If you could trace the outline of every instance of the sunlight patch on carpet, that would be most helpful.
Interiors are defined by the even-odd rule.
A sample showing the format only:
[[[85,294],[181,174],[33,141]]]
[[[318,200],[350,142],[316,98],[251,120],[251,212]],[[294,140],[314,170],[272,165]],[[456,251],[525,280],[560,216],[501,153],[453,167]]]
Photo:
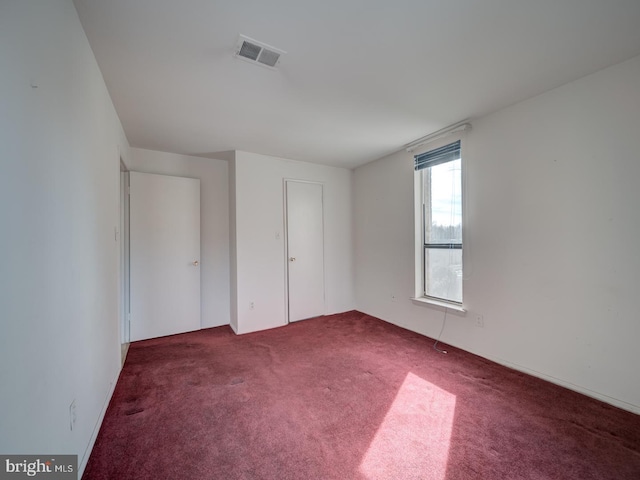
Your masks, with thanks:
[[[409,479],[416,478],[434,480],[444,480],[446,475],[448,456],[456,403],[456,396],[438,387],[410,372],[405,379],[368,449],[360,465],[360,471],[369,479]]]

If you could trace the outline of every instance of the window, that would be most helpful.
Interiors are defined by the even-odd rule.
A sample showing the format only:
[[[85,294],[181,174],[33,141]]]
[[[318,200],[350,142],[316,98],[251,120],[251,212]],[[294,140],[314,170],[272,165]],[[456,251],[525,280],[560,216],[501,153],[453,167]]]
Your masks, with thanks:
[[[416,203],[417,211],[416,220],[418,248],[419,252],[417,270],[417,296],[455,304],[462,306],[463,255],[462,226],[462,173],[461,142],[457,141],[415,156],[416,194]]]

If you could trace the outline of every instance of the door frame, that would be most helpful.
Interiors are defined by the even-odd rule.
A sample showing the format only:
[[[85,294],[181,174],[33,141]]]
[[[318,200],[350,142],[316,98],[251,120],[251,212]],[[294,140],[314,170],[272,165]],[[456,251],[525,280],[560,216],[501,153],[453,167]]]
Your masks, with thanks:
[[[120,158],[120,242],[120,278],[121,286],[120,290],[121,344],[128,344],[130,340],[129,320],[130,312],[130,267],[129,244],[129,170]]]
[[[327,290],[326,279],[326,253],[325,240],[326,232],[324,192],[325,190],[325,183],[320,181],[304,180],[293,178],[283,178],[283,209],[284,217],[283,221],[284,229],[283,233],[284,239],[284,261],[285,293],[284,297],[285,309],[285,323],[290,325],[289,292],[289,263],[288,240],[288,195],[287,184],[291,182],[320,185],[322,194],[322,218],[323,236],[322,240],[323,260],[323,302],[324,310],[323,315],[326,315],[327,309],[327,298],[326,294]]]
[[[125,364],[126,357],[130,343],[130,266],[129,243],[129,170],[124,161],[121,155],[119,155],[119,224],[117,228],[118,233],[116,237],[118,241],[119,255],[118,262],[119,300],[118,304],[119,308],[119,321],[121,366]]]

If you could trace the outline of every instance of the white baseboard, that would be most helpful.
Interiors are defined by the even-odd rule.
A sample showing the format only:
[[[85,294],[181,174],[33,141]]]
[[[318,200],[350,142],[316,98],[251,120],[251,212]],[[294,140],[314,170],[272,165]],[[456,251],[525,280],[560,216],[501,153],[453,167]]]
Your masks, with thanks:
[[[636,405],[605,395],[589,389],[537,371],[508,361],[497,357],[478,355],[491,361],[507,367],[530,375],[548,381],[552,383],[577,392],[630,412],[640,415],[640,406]]]
[[[109,404],[113,394],[122,369],[120,368],[114,380],[112,381],[104,402],[99,416],[95,425],[88,444],[78,466],[78,478],[82,478],[84,472],[101,426]]]
[[[572,383],[508,361],[501,358],[485,354],[481,352],[470,350],[444,339],[442,342],[493,362],[504,366],[550,382],[573,391],[577,392],[635,414],[640,414],[640,405],[637,405],[623,401]],[[421,335],[430,337],[424,333],[414,329],[404,323],[382,318],[373,314],[362,312],[407,330],[412,331]]]

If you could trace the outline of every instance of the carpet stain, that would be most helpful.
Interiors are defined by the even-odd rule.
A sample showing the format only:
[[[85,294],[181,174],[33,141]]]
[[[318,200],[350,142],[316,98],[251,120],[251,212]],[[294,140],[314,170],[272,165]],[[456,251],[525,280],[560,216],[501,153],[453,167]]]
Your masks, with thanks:
[[[142,412],[146,409],[142,408],[135,408],[133,409],[127,410],[123,413],[127,416],[129,416],[137,414]]]

